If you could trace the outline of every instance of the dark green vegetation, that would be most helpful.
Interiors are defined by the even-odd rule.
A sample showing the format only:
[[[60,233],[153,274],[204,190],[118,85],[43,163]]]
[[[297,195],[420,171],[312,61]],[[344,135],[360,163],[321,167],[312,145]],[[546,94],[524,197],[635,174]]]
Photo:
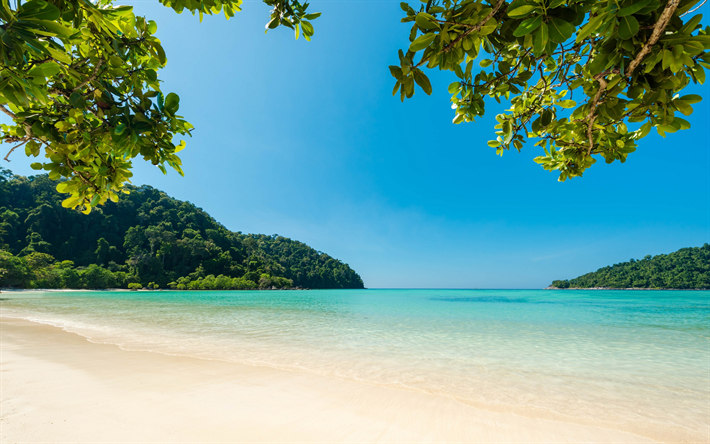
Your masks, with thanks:
[[[622,288],[652,288],[697,289],[710,288],[710,245],[706,243],[702,247],[684,248],[672,253],[653,256],[649,255],[640,260],[633,260],[601,268],[595,272],[589,273],[570,280],[556,280],[552,282],[552,287],[563,288],[590,288],[599,287]]]
[[[55,190],[56,183],[45,175],[28,177],[13,176],[9,170],[0,168],[0,286],[23,288],[128,288],[130,284],[188,289],[235,289],[283,287],[328,288],[363,288],[362,279],[349,266],[302,243],[279,236],[255,235],[230,232],[202,210],[190,203],[177,200],[149,186],[126,187],[131,192],[116,203],[110,202],[87,215],[62,207],[63,196]]]

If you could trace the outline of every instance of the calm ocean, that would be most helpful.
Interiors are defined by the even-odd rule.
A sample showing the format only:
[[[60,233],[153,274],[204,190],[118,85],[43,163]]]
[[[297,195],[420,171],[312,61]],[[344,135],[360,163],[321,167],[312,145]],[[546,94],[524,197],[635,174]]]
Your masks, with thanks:
[[[89,292],[6,292],[1,295],[0,314],[59,326],[98,342],[117,344],[126,349],[152,351],[310,372],[386,386],[414,389],[454,397],[464,402],[496,408],[525,409],[618,423],[678,427],[694,433],[707,434],[710,419],[710,291],[554,291],[532,290],[321,290],[317,291]]]

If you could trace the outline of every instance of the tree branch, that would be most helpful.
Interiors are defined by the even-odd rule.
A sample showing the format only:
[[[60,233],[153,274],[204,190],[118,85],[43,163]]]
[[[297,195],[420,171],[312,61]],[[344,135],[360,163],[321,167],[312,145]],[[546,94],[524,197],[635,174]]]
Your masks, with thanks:
[[[682,17],[688,14],[692,13],[696,11],[704,5],[707,1],[708,0],[703,0],[702,3],[691,10],[688,11],[682,14],[680,17]]]
[[[98,74],[98,72],[103,62],[103,58],[99,58],[99,60],[96,66],[92,75],[86,80],[80,84],[75,88],[72,91],[72,93],[77,91],[85,86],[97,78]]]
[[[14,120],[16,119],[16,117],[14,113],[13,113],[9,110],[3,105],[0,105],[0,110]]]
[[[26,138],[22,139],[21,138],[22,142],[15,146],[11,148],[7,154],[4,159],[5,161],[10,162],[9,157],[12,152],[19,147],[23,145],[29,141],[29,137],[24,137]]]
[[[680,0],[669,0],[669,1],[656,24],[654,26],[652,34],[642,49],[635,58],[629,65],[624,76],[630,77],[646,55],[650,52],[652,47],[659,40],[667,25],[679,5]]]
[[[589,146],[588,150],[587,155],[591,154],[593,147],[593,126],[597,116],[596,116],[595,112],[599,101],[608,84],[603,75],[598,75],[598,80],[600,84],[600,87],[595,96],[592,102],[587,118],[588,122],[587,131],[587,137],[589,142]]]

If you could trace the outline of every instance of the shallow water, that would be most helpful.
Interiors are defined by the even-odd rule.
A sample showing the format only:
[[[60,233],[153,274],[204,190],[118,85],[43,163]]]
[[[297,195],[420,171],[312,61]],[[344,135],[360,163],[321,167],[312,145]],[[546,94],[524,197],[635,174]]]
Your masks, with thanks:
[[[320,290],[316,291],[162,292],[3,292],[0,315],[23,318],[59,326],[95,341],[117,344],[127,349],[145,350],[306,371],[387,386],[402,387],[451,396],[464,401],[496,407],[533,408],[579,418],[621,423],[679,427],[692,432],[706,434],[710,425],[710,291],[553,291],[531,290]]]

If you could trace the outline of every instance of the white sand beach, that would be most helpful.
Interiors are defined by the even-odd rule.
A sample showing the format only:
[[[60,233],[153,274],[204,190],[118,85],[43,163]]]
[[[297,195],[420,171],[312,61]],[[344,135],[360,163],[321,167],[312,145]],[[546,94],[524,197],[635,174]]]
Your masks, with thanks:
[[[567,442],[638,443],[655,441],[638,435],[596,426],[480,409],[446,397],[389,388],[303,373],[147,352],[124,351],[114,345],[92,343],[83,337],[54,327],[15,319],[1,318],[1,397],[0,440],[4,443],[37,442],[402,442],[548,443]],[[691,442],[697,438],[685,436],[667,436],[668,440]]]

